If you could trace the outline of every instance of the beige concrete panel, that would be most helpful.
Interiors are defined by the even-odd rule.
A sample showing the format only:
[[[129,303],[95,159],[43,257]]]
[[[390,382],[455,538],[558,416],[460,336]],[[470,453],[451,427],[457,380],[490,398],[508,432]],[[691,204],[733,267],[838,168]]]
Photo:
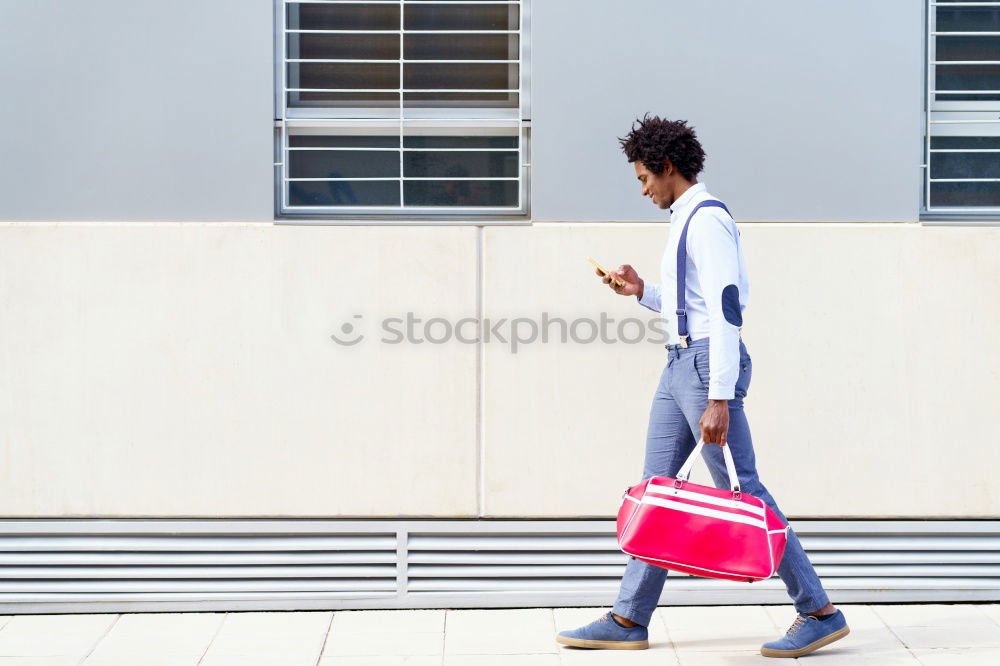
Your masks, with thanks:
[[[914,287],[913,256],[921,229],[910,226],[874,226],[771,225],[743,227],[744,246],[750,279],[750,301],[745,317],[744,336],[755,365],[747,405],[761,478],[787,514],[796,516],[893,515],[914,513],[916,508],[897,501],[905,462],[901,459],[911,435],[905,374],[908,362],[905,341],[913,326],[906,321],[906,293]]]
[[[381,318],[413,311],[447,317],[474,315],[476,282],[474,228],[322,227],[192,223],[152,225],[104,224],[15,224],[0,226],[0,302],[3,314],[0,357],[0,516],[467,516],[476,512],[476,361],[474,345],[382,344]],[[329,338],[348,322],[366,337],[355,346],[339,346]]]
[[[913,425],[913,437],[924,445],[912,453],[911,468],[930,471],[929,476],[911,480],[906,490],[933,499],[936,487],[943,495],[959,489],[952,510],[958,515],[1000,517],[1000,487],[991,473],[1000,468],[1000,431],[995,420],[1000,399],[1000,247],[1000,228],[985,229],[967,228],[946,229],[934,228],[921,235],[916,257],[916,286],[907,302],[909,319],[913,329],[923,335],[909,336],[907,384],[914,399],[909,416]],[[924,493],[917,483],[926,482],[930,492]]]
[[[484,313],[491,318],[529,317],[540,321],[543,313],[567,320],[566,342],[561,342],[559,326],[551,325],[549,341],[524,344],[513,354],[509,345],[488,343],[484,349],[485,514],[491,516],[607,516],[614,513],[624,488],[640,479],[649,403],[667,356],[661,343],[574,343],[569,330],[573,320],[587,318],[598,321],[602,312],[615,323],[609,324],[607,338],[617,340],[617,323],[625,318],[656,319],[656,314],[638,305],[634,297],[621,297],[602,284],[585,258],[590,255],[608,269],[630,262],[644,276],[656,275],[668,227],[636,224],[597,225],[556,223],[524,228],[485,228]],[[585,340],[593,332],[584,324],[578,324],[576,339]],[[638,337],[633,324],[628,326],[626,337]]]
[[[1000,462],[1000,449],[989,416],[1000,393],[1000,351],[990,338],[1000,326],[1000,299],[991,296],[1000,279],[1000,228],[926,228],[920,225],[756,224],[741,227],[751,287],[743,334],[755,364],[747,405],[762,479],[792,517],[993,516],[1000,514],[1000,493],[989,476]],[[516,354],[487,345],[485,371],[485,502],[488,515],[613,516],[624,487],[639,480],[648,407],[663,363],[663,350],[655,345],[531,345]],[[629,259],[648,279],[656,279],[667,226],[626,224],[554,225],[522,229],[487,229],[485,303],[487,315],[548,309],[578,315],[643,316],[648,312],[633,302],[592,286],[583,255],[592,254],[615,265]],[[941,493],[929,491],[933,482],[941,482]]]
[[[849,225],[748,225],[743,228],[752,286],[745,333],[754,361],[753,384],[748,405],[762,479],[788,513],[796,516],[909,517],[1000,516],[1000,491],[990,480],[990,470],[1000,464],[997,434],[986,417],[1000,396],[1000,350],[988,341],[1000,324],[1000,300],[990,295],[1000,276],[1000,229]]]

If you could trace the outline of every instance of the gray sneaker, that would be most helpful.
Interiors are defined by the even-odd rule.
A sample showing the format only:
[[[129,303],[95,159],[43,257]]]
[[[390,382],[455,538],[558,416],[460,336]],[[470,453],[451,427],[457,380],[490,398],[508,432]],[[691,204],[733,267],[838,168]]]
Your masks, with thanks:
[[[576,647],[602,649],[648,649],[648,632],[646,627],[639,625],[627,628],[620,625],[613,618],[610,610],[605,615],[591,623],[577,629],[562,631],[556,637],[556,641],[561,644]]]

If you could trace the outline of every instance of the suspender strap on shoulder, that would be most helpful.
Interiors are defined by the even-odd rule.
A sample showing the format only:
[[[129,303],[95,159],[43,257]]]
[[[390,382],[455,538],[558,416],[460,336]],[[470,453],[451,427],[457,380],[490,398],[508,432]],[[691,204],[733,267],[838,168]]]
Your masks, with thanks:
[[[675,314],[678,318],[678,332],[680,346],[686,348],[688,345],[688,325],[686,307],[686,291],[687,235],[693,218],[697,211],[704,207],[720,207],[729,214],[728,208],[721,202],[717,200],[705,200],[697,204],[689,215],[682,231],[678,244],[676,266],[677,305]]]

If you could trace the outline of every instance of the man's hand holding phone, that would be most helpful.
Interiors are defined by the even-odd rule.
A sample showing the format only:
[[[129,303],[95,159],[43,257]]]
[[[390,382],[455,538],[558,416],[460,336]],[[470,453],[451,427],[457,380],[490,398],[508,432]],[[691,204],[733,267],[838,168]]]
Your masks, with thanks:
[[[602,278],[602,282],[608,285],[612,290],[621,295],[628,296],[637,296],[641,299],[643,292],[643,281],[631,265],[625,264],[620,266],[617,271],[608,271],[591,259],[587,258],[595,265],[595,273]]]

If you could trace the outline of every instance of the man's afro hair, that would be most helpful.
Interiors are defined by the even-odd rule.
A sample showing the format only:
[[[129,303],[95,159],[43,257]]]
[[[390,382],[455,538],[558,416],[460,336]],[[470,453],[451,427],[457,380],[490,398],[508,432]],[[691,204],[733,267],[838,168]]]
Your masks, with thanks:
[[[656,175],[664,171],[664,160],[669,160],[685,179],[691,181],[703,170],[705,153],[693,129],[684,120],[671,121],[647,114],[641,119],[637,119],[626,137],[618,139],[629,162],[641,161],[648,170]]]

